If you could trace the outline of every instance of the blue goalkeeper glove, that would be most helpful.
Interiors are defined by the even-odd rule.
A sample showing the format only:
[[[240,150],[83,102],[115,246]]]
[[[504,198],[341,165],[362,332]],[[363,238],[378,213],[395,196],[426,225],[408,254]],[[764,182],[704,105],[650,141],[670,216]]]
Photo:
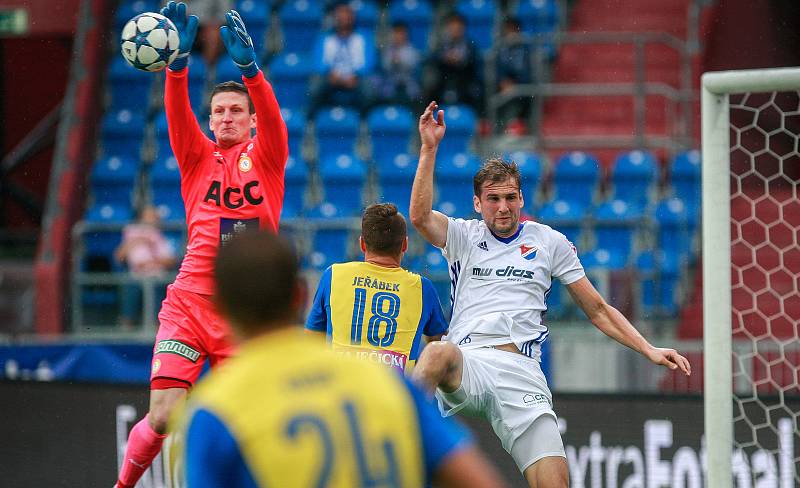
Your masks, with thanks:
[[[178,31],[179,37],[179,53],[175,60],[168,67],[174,71],[181,70],[187,66],[188,60],[197,32],[199,19],[194,15],[187,15],[187,5],[183,2],[179,2],[171,1],[161,10],[161,14],[173,22]]]
[[[231,10],[225,14],[227,25],[220,27],[220,34],[227,51],[229,55],[245,77],[251,78],[257,75],[259,69],[256,63],[256,59],[255,52],[251,36],[247,32],[245,25],[239,13],[235,10]]]

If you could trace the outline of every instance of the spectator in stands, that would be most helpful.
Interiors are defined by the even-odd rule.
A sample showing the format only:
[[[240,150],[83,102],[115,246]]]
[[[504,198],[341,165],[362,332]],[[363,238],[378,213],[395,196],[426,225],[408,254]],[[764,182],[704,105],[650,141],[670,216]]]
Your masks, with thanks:
[[[466,25],[465,20],[458,12],[449,15],[445,21],[443,37],[428,62],[428,71],[426,78],[424,100],[435,100],[442,104],[467,104],[473,107],[477,113],[483,114],[482,94],[483,90],[478,54],[474,45],[466,36]]]
[[[520,22],[514,18],[507,18],[503,23],[496,61],[496,68],[497,90],[500,94],[509,92],[518,85],[532,83],[533,77],[531,47],[521,32]],[[501,127],[511,134],[522,135],[526,132],[526,124],[524,120],[530,115],[531,107],[531,97],[515,97],[498,108],[498,121]]]
[[[413,109],[420,103],[421,88],[417,80],[421,55],[418,50],[410,43],[408,27],[404,22],[394,22],[392,26],[388,45],[384,47],[381,53],[381,61],[380,72],[375,78],[375,94],[377,103],[396,104],[406,105]]]
[[[339,3],[333,9],[334,31],[323,36],[318,43],[315,56],[320,70],[320,78],[316,80],[312,89],[309,111],[309,117],[313,118],[314,114],[324,105],[343,105],[354,106],[363,111],[367,108],[368,97],[364,81],[374,71],[375,57],[375,49],[371,40],[355,30],[355,15],[351,7],[345,3]]]
[[[160,220],[158,212],[155,207],[149,205],[142,208],[138,221],[127,225],[123,230],[122,242],[115,252],[115,257],[118,262],[126,265],[133,277],[140,281],[158,276],[174,267],[176,263],[176,253],[168,239],[164,236],[159,227]],[[141,306],[142,288],[143,282],[124,285],[122,291],[120,326],[131,327],[136,319]],[[156,298],[160,301],[166,294],[166,284],[158,288]]]
[[[233,8],[231,0],[190,0],[189,7],[201,20],[198,35],[196,41],[196,46],[200,51],[205,62],[210,65],[216,61],[222,51],[222,44],[219,29],[223,24],[225,12]]]

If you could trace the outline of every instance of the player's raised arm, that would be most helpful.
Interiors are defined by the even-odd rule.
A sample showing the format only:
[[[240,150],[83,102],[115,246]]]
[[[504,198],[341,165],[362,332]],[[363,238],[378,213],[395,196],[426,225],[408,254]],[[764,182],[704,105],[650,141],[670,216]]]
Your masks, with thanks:
[[[198,23],[198,16],[188,15],[186,3],[170,1],[160,12],[173,22],[178,30],[179,36],[179,53],[175,60],[170,64],[166,74],[165,95],[165,108],[168,124],[168,130],[171,147],[180,164],[186,162],[192,151],[200,147],[198,141],[204,139],[205,135],[199,125],[191,107],[188,88],[188,58],[197,33]]]
[[[624,315],[604,300],[588,279],[584,277],[566,286],[574,300],[584,312],[595,327],[618,342],[640,353],[656,364],[662,365],[672,370],[679,369],[687,376],[691,374],[691,367],[689,361],[673,349],[654,347],[641,335]]]
[[[280,108],[271,85],[267,82],[257,64],[253,42],[251,36],[247,32],[243,19],[236,10],[230,10],[226,15],[226,25],[220,27],[220,34],[227,51],[230,57],[240,70],[256,111],[256,123],[258,147],[275,176],[282,180],[286,161],[288,157],[288,139],[287,130],[280,113]]]
[[[409,212],[409,216],[412,223],[428,242],[440,248],[446,244],[448,223],[447,216],[432,209],[433,187],[433,177],[436,155],[440,141],[444,136],[446,128],[443,110],[438,110],[438,104],[434,101],[429,104],[419,119],[419,131],[421,143],[419,162],[412,188]]]

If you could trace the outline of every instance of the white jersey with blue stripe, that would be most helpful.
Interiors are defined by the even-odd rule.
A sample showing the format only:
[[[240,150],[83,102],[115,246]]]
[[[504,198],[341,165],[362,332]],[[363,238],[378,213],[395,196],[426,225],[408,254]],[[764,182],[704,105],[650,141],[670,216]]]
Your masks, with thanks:
[[[512,342],[526,355],[538,360],[540,356],[540,345],[547,338],[548,328],[543,324],[542,317],[547,308],[546,299],[554,277],[566,285],[573,283],[586,276],[574,246],[565,236],[546,225],[530,221],[522,222],[515,234],[507,238],[497,236],[491,232],[482,220],[466,220],[449,218],[448,223],[447,240],[442,252],[448,262],[451,280],[452,315],[448,334],[445,339],[466,348],[505,344]]]

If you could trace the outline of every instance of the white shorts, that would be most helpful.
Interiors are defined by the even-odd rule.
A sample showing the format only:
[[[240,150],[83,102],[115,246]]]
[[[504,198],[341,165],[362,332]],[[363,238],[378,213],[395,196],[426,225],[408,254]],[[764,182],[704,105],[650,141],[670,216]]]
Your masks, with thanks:
[[[526,468],[543,457],[554,456],[566,457],[552,406],[552,396],[538,361],[519,354],[487,347],[462,350],[463,368],[461,386],[450,394],[437,389],[436,396],[443,416],[450,416],[460,412],[484,418],[489,421],[505,450],[511,454],[520,470],[524,472]],[[550,417],[545,421],[533,423],[542,416]]]

